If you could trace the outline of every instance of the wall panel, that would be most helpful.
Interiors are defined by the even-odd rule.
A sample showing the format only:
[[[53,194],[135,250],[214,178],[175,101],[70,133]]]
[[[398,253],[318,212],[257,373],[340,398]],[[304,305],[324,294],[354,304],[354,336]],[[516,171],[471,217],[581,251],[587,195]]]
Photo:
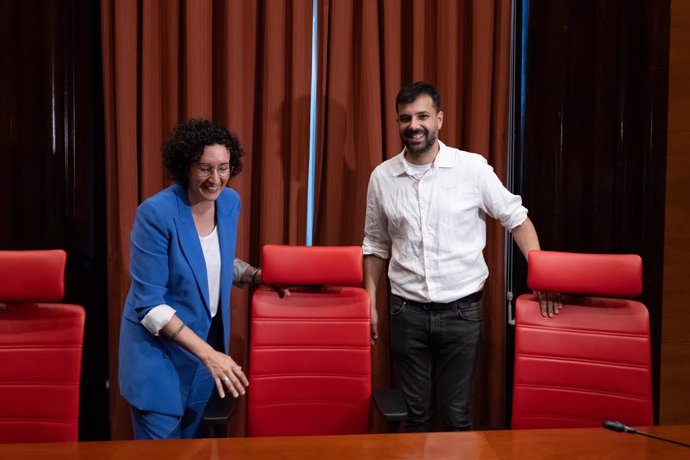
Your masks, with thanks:
[[[663,305],[663,329],[661,350],[660,405],[660,422],[666,424],[690,423],[690,403],[687,396],[690,385],[690,309],[688,303],[690,296],[690,190],[690,2],[683,0],[673,0],[671,4],[671,17],[669,77],[668,142],[666,190],[665,243]]]

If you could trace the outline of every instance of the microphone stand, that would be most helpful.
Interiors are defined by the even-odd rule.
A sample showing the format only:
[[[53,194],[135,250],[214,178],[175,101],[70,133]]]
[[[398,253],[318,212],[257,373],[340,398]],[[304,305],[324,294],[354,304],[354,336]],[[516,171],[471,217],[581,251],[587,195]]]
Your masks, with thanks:
[[[690,444],[688,444],[681,442],[665,438],[645,432],[639,431],[636,429],[625,425],[617,421],[604,421],[602,425],[606,429],[617,432],[624,432],[630,434],[638,434],[647,437],[666,442],[678,445],[685,447],[690,448]]]

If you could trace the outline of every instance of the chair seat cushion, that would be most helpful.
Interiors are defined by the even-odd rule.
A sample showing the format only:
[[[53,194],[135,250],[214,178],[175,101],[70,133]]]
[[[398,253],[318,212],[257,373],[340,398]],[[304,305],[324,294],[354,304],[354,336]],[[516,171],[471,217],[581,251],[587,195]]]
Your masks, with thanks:
[[[545,318],[541,314],[537,297],[532,294],[519,297],[516,307],[515,366],[512,428],[555,428],[601,426],[601,422],[608,419],[617,419],[628,425],[653,425],[649,323],[648,311],[643,304],[632,300],[591,297],[564,297],[564,308],[556,318]]]
[[[0,402],[0,442],[78,441],[79,384],[85,314],[83,308],[75,305],[30,303],[18,304],[0,304]]]
[[[371,393],[369,303],[368,295],[364,289],[346,287],[328,289],[315,292],[294,290],[289,297],[280,299],[274,291],[263,289],[254,293],[251,330],[248,434],[252,436],[339,434],[366,433],[368,429]]]

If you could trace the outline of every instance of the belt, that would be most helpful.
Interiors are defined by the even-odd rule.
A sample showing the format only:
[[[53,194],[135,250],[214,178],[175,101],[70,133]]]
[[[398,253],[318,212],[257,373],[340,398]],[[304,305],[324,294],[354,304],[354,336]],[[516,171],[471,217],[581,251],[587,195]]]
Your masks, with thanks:
[[[392,294],[394,297],[407,304],[413,306],[427,310],[440,311],[453,309],[459,304],[473,303],[481,300],[482,296],[482,291],[479,291],[451,302],[445,303],[437,303],[433,302],[427,303],[414,301]]]

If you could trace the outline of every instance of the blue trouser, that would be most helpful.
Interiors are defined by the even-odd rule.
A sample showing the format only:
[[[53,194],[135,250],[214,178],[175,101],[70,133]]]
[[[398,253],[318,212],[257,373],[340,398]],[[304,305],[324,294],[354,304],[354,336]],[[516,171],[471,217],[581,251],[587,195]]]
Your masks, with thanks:
[[[134,439],[168,439],[191,438],[197,437],[199,426],[210,397],[217,390],[210,373],[204,365],[200,363],[192,383],[185,407],[185,413],[181,416],[173,415],[131,408],[134,435]],[[214,349],[223,351],[223,325],[220,310],[212,321],[207,340]]]
[[[436,396],[439,406],[443,412],[443,421],[447,429],[455,431],[471,429],[470,401],[473,385],[482,320],[482,310],[481,293],[477,293],[447,304],[413,302],[392,294],[390,303],[391,319],[391,337],[396,373],[404,399],[408,408],[408,418],[405,424],[407,432],[424,432],[433,430],[432,393]]]
[[[147,439],[168,439],[191,438],[196,437],[200,422],[212,391],[216,391],[215,386],[210,374],[204,365],[200,364],[191,387],[184,414],[180,416],[142,410],[132,407],[132,415],[134,438],[138,440]]]

